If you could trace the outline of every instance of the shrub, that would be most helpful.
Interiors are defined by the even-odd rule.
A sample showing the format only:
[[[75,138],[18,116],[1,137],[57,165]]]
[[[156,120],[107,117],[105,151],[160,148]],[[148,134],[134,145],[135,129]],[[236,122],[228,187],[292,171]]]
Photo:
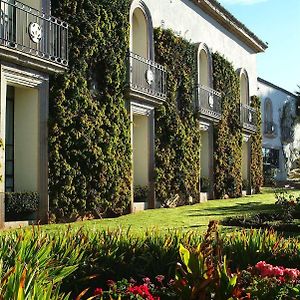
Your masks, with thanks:
[[[149,190],[148,186],[142,186],[136,185],[138,186],[134,186],[134,202],[147,202],[149,191]]]
[[[40,198],[39,193],[35,192],[6,192],[5,195],[5,210],[6,214],[10,215],[19,214],[23,214],[36,212],[38,210],[39,200]]]

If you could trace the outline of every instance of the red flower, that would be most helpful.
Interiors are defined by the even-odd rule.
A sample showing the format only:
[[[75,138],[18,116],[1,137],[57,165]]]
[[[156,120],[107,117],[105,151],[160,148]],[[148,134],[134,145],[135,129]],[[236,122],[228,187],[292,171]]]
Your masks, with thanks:
[[[94,296],[98,295],[102,296],[100,295],[103,295],[103,291],[102,288],[96,288],[93,294]]]

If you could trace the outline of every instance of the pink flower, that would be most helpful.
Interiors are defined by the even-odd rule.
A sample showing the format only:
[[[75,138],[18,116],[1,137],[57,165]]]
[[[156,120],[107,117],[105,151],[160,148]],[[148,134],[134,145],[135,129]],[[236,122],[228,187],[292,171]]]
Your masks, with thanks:
[[[160,283],[162,283],[165,278],[164,275],[158,275],[154,278]]]
[[[146,277],[144,279],[143,277],[143,282],[148,285],[148,284],[152,283],[151,282],[150,278]]]

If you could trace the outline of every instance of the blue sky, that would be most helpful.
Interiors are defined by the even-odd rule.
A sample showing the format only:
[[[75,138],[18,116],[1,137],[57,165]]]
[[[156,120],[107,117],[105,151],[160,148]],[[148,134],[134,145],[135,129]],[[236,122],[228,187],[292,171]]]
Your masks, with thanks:
[[[218,0],[221,4],[252,31],[263,41],[268,43],[268,48],[265,53],[257,55],[257,64],[258,76],[292,92],[298,90],[297,85],[300,85],[300,0]]]

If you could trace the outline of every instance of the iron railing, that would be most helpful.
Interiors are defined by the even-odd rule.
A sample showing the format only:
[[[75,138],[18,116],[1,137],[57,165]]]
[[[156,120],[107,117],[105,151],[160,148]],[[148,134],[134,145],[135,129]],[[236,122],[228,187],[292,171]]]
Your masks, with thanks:
[[[241,104],[240,107],[240,118],[243,129],[254,132],[257,130],[257,117],[255,109],[245,104]]]
[[[270,122],[264,122],[264,134],[268,135],[272,135],[276,134],[277,129],[277,125],[272,121],[268,121]]]
[[[221,117],[222,112],[221,99],[221,93],[218,92],[208,87],[202,85],[198,85],[196,90],[197,92],[197,103],[200,114],[213,119],[219,120]]]
[[[43,13],[16,0],[0,0],[1,5],[0,26],[0,45],[26,53],[30,55],[54,62],[64,66],[68,66],[68,24],[51,16],[48,16]]]
[[[165,100],[167,91],[166,81],[167,73],[165,68],[157,63],[156,63],[131,52],[129,54],[129,81],[130,89],[135,92],[141,93],[144,95],[153,97],[161,100]]]

